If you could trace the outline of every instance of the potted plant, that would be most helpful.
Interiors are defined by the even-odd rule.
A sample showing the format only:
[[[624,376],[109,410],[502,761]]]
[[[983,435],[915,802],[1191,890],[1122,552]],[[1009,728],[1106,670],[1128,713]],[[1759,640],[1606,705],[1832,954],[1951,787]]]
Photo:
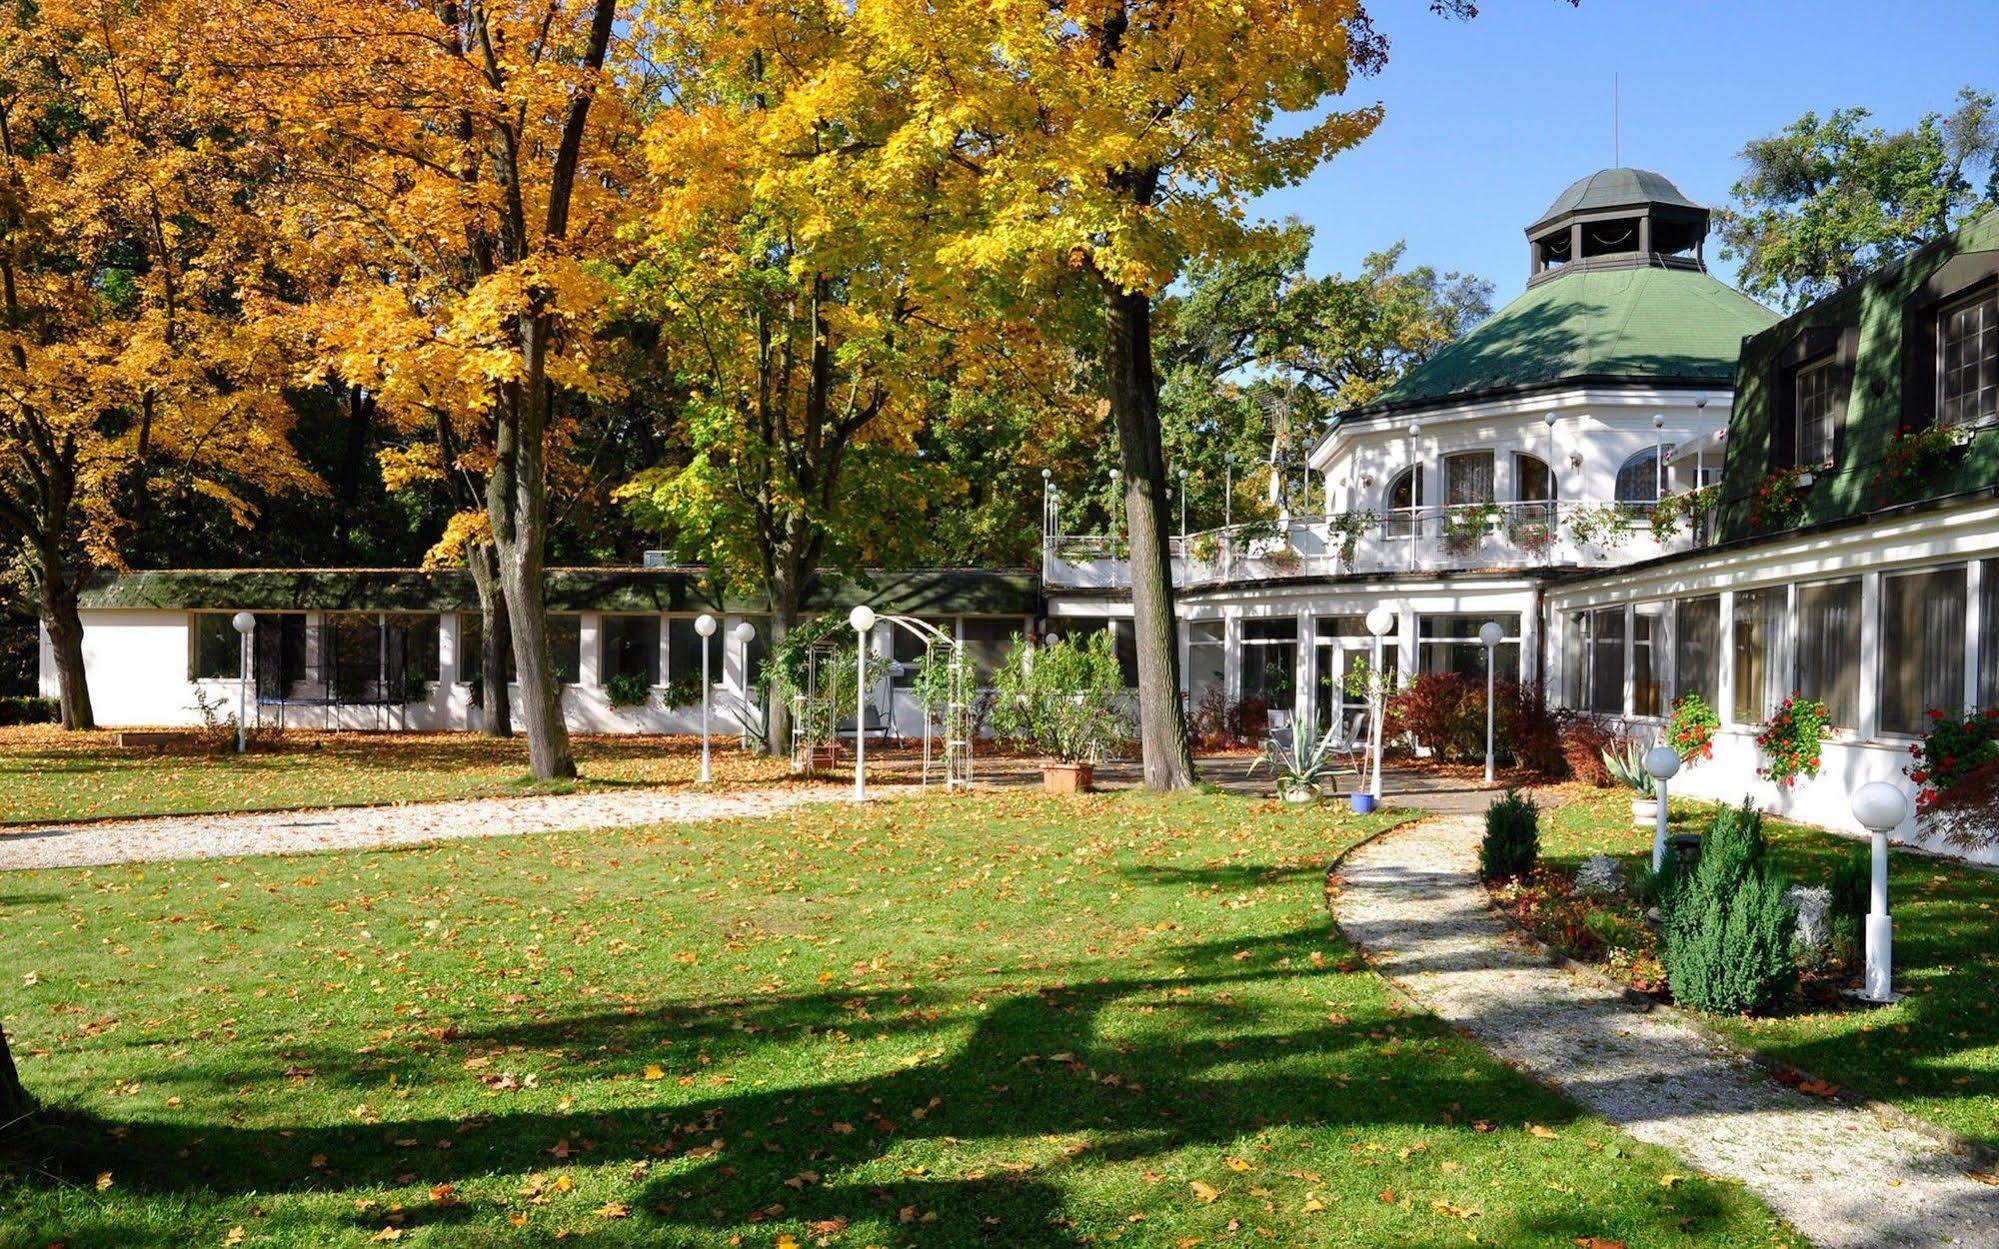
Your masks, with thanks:
[[[1586,504],[1572,511],[1567,522],[1572,537],[1578,545],[1594,545],[1607,551],[1616,549],[1630,536],[1634,527],[1634,512],[1625,505],[1618,503]]]
[[[1094,784],[1094,768],[1105,752],[1126,738],[1126,719],[1121,707],[1124,686],[1112,635],[1106,630],[1083,639],[1064,638],[1036,648],[1022,642],[995,678],[997,699],[992,714],[993,729],[1005,738],[1028,741],[1053,757],[1043,768],[1044,790],[1053,793],[1087,792]]]
[[[1517,548],[1529,556],[1539,557],[1545,554],[1553,545],[1556,535],[1553,524],[1547,519],[1537,518],[1536,514],[1517,509],[1508,519],[1507,534],[1509,541]]]
[[[1795,785],[1799,779],[1816,777],[1821,767],[1823,741],[1832,733],[1827,710],[1823,702],[1793,692],[1781,704],[1759,733],[1756,741],[1767,762],[1758,769],[1759,773],[1785,789]]]
[[[1614,782],[1630,790],[1634,795],[1631,804],[1633,826],[1640,828],[1652,827],[1656,822],[1658,808],[1653,780],[1644,765],[1644,747],[1637,740],[1628,740],[1602,752],[1604,765]]]
[[[1823,466],[1793,465],[1772,470],[1758,484],[1751,500],[1749,519],[1752,526],[1765,530],[1793,528],[1803,521],[1806,507],[1805,492],[1816,478],[1815,469]]]
[[[1487,503],[1453,507],[1447,510],[1440,545],[1446,553],[1456,556],[1468,554],[1476,548],[1499,515],[1500,510],[1497,504]]]
[[[1302,565],[1302,555],[1287,540],[1284,544],[1266,552],[1259,558],[1273,570],[1286,575],[1296,573]]]
[[[607,700],[612,707],[620,709],[639,709],[645,706],[650,696],[650,682],[645,672],[623,671],[614,674],[603,683]]]
[[[1667,731],[1667,743],[1681,758],[1690,767],[1712,757],[1713,739],[1720,726],[1718,715],[1699,693],[1689,692],[1674,701]]]
[[[1320,783],[1334,774],[1336,766],[1330,757],[1330,750],[1335,741],[1335,733],[1327,732],[1314,744],[1302,736],[1294,736],[1288,744],[1272,739],[1266,743],[1263,754],[1252,764],[1249,772],[1252,776],[1259,767],[1268,766],[1276,776],[1278,796],[1290,803],[1310,803],[1318,801],[1322,794]]]

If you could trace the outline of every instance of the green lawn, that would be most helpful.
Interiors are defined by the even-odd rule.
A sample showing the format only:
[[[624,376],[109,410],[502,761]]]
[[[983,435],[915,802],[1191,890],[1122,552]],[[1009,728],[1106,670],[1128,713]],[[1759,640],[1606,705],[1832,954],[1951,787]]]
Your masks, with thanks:
[[[1891,853],[1891,905],[1895,918],[1896,984],[1908,997],[1893,1007],[1877,1010],[1801,1011],[1771,1019],[1715,1019],[1717,1027],[1747,1045],[1994,1147],[1999,1147],[1999,1008],[1993,1001],[1999,983],[1999,875],[1897,850]],[[1596,851],[1625,856],[1633,865],[1649,854],[1653,834],[1630,826],[1627,795],[1604,792],[1552,810],[1543,820],[1543,857],[1572,867]],[[1774,818],[1764,824],[1771,855],[1797,883],[1826,885],[1837,861],[1862,844]],[[1714,812],[1711,805],[1673,802],[1673,831],[1699,831]]]
[[[0,1181],[0,1246],[277,1245],[539,1245],[569,1232],[606,1245],[1535,1245],[1799,1244],[1754,1199],[1630,1141],[1394,999],[1329,931],[1322,872],[1332,854],[1393,819],[1215,795],[1056,799],[1020,792],[813,808],[780,820],[464,842],[387,852],[12,874],[5,879],[6,1018],[26,1082],[58,1112],[13,1150]]]
[[[473,734],[288,734],[276,749],[245,754],[159,753],[115,747],[110,733],[67,734],[45,727],[0,729],[0,824],[147,815],[341,806],[560,791],[595,785],[691,783],[698,774],[698,738],[618,735],[578,737],[575,746],[583,782],[539,786],[528,783],[524,740],[493,740]],[[768,782],[783,779],[784,764],[736,752],[731,739],[717,742],[715,774],[719,780]]]

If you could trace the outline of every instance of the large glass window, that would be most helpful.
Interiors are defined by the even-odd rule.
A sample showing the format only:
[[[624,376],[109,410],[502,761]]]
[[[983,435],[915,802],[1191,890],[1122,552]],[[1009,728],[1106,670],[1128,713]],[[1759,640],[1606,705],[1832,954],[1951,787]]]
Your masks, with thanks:
[[[1013,639],[1022,633],[1022,624],[1018,618],[966,617],[961,622],[961,638],[977,684],[982,687],[990,685],[993,678],[1007,658]]]
[[[1957,567],[1882,578],[1880,726],[1884,732],[1918,735],[1927,730],[1929,709],[1937,709],[1948,715],[1959,715],[1963,708],[1966,583],[1965,568]]]
[[[1999,559],[1987,559],[1982,565],[1979,666],[1980,676],[1978,702],[1981,707],[1999,707]]]
[[[1226,645],[1224,623],[1220,621],[1197,621],[1189,623],[1186,680],[1189,705],[1197,709],[1218,696],[1215,692],[1224,690]]]
[[[892,660],[897,669],[891,669],[892,683],[895,688],[909,688],[914,686],[922,664],[929,652],[929,635],[897,625],[891,628],[892,638],[891,644]],[[951,619],[929,619],[924,622],[940,630],[945,638],[955,638],[954,623]],[[940,651],[940,662],[945,662],[945,655]]]
[[[191,616],[190,680],[228,679],[240,680],[242,676],[242,639],[233,626],[232,613],[216,612],[198,612]]]
[[[1690,693],[1699,694],[1712,708],[1717,702],[1717,652],[1720,629],[1719,599],[1717,595],[1679,600],[1675,606],[1674,633],[1674,699]]]
[[[643,675],[648,685],[660,685],[660,617],[649,615],[605,615],[600,617],[600,683],[624,674]]]
[[[1938,422],[1947,426],[1973,424],[1999,415],[1999,293],[1989,290],[1979,296],[1945,308],[1940,315],[1938,329]]]
[[[1634,608],[1632,624],[1632,641],[1633,715],[1658,716],[1665,713],[1659,661],[1664,644],[1665,604],[1644,604]]]
[[[365,613],[348,612],[327,614],[323,619],[321,641],[324,671],[332,696],[339,702],[359,702],[371,700],[378,695],[385,672],[384,655],[384,624],[376,615]]]
[[[1804,696],[1824,702],[1832,725],[1850,729],[1858,725],[1862,589],[1858,579],[1799,587],[1797,602],[1797,690]]]
[[[667,621],[668,680],[678,682],[691,680],[698,684],[702,678],[704,641],[696,630],[694,617],[672,617]],[[723,681],[723,632],[719,627],[715,634],[705,640],[710,684]]]
[[[459,634],[457,656],[458,681],[468,684],[480,681],[483,673],[483,617],[479,612],[458,613]]]
[[[1625,615],[1621,607],[1590,612],[1589,709],[1598,713],[1621,714],[1624,710]]]
[[[1735,680],[1733,718],[1738,723],[1751,724],[1765,722],[1786,695],[1778,661],[1783,633],[1787,591],[1781,587],[1737,592],[1734,599],[1733,639]]]
[[[1445,461],[1447,496],[1447,503],[1453,506],[1479,505],[1493,502],[1495,498],[1494,477],[1494,458],[1491,452],[1451,454]]]
[[[1288,713],[1293,705],[1296,682],[1297,622],[1295,618],[1244,621],[1241,672],[1241,696],[1260,698],[1270,710]]]
[[[1419,672],[1452,672],[1483,681],[1485,673],[1484,645],[1479,641],[1479,629],[1488,621],[1495,621],[1502,627],[1504,640],[1495,648],[1494,661],[1496,677],[1509,681],[1518,681],[1520,658],[1519,636],[1520,618],[1517,613],[1503,613],[1490,616],[1462,614],[1428,615],[1418,617]]]
[[[307,616],[302,613],[258,613],[253,637],[256,690],[259,699],[283,700],[297,696],[298,687],[307,679]]]
[[[581,633],[581,616],[577,614],[550,614],[548,618],[549,639],[555,678],[558,684],[576,684],[580,679]],[[517,679],[512,675],[510,662],[510,679]]]
[[[1629,457],[1620,468],[1615,478],[1615,500],[1624,503],[1651,503],[1657,500],[1662,479],[1661,452],[1670,460],[1675,444],[1668,443],[1661,447],[1649,447]]]
[[[1835,361],[1829,358],[1800,368],[1794,376],[1795,452],[1794,463],[1802,465],[1815,465],[1831,462],[1833,452],[1835,429],[1839,411],[1838,372]]]

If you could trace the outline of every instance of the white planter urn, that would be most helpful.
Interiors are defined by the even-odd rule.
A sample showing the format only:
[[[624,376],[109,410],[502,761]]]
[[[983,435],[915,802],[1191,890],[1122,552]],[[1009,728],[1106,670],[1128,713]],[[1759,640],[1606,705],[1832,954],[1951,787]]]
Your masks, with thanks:
[[[1658,806],[1656,798],[1632,799],[1631,806],[1633,827],[1650,829],[1656,826]]]

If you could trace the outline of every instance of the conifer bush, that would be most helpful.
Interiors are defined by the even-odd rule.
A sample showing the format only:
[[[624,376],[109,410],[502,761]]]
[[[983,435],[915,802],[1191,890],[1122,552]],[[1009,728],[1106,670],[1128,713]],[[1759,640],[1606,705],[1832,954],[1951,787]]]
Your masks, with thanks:
[[[1746,806],[1719,811],[1704,840],[1698,865],[1676,887],[1665,920],[1665,963],[1671,991],[1678,1002],[1715,1013],[1766,1013],[1784,999],[1797,976],[1792,941],[1796,910],[1786,896],[1789,882],[1766,863],[1761,814]]]
[[[1538,808],[1531,798],[1509,789],[1504,796],[1494,801],[1486,812],[1486,828],[1481,847],[1481,875],[1488,881],[1504,879],[1524,875],[1532,869],[1538,855]]]

